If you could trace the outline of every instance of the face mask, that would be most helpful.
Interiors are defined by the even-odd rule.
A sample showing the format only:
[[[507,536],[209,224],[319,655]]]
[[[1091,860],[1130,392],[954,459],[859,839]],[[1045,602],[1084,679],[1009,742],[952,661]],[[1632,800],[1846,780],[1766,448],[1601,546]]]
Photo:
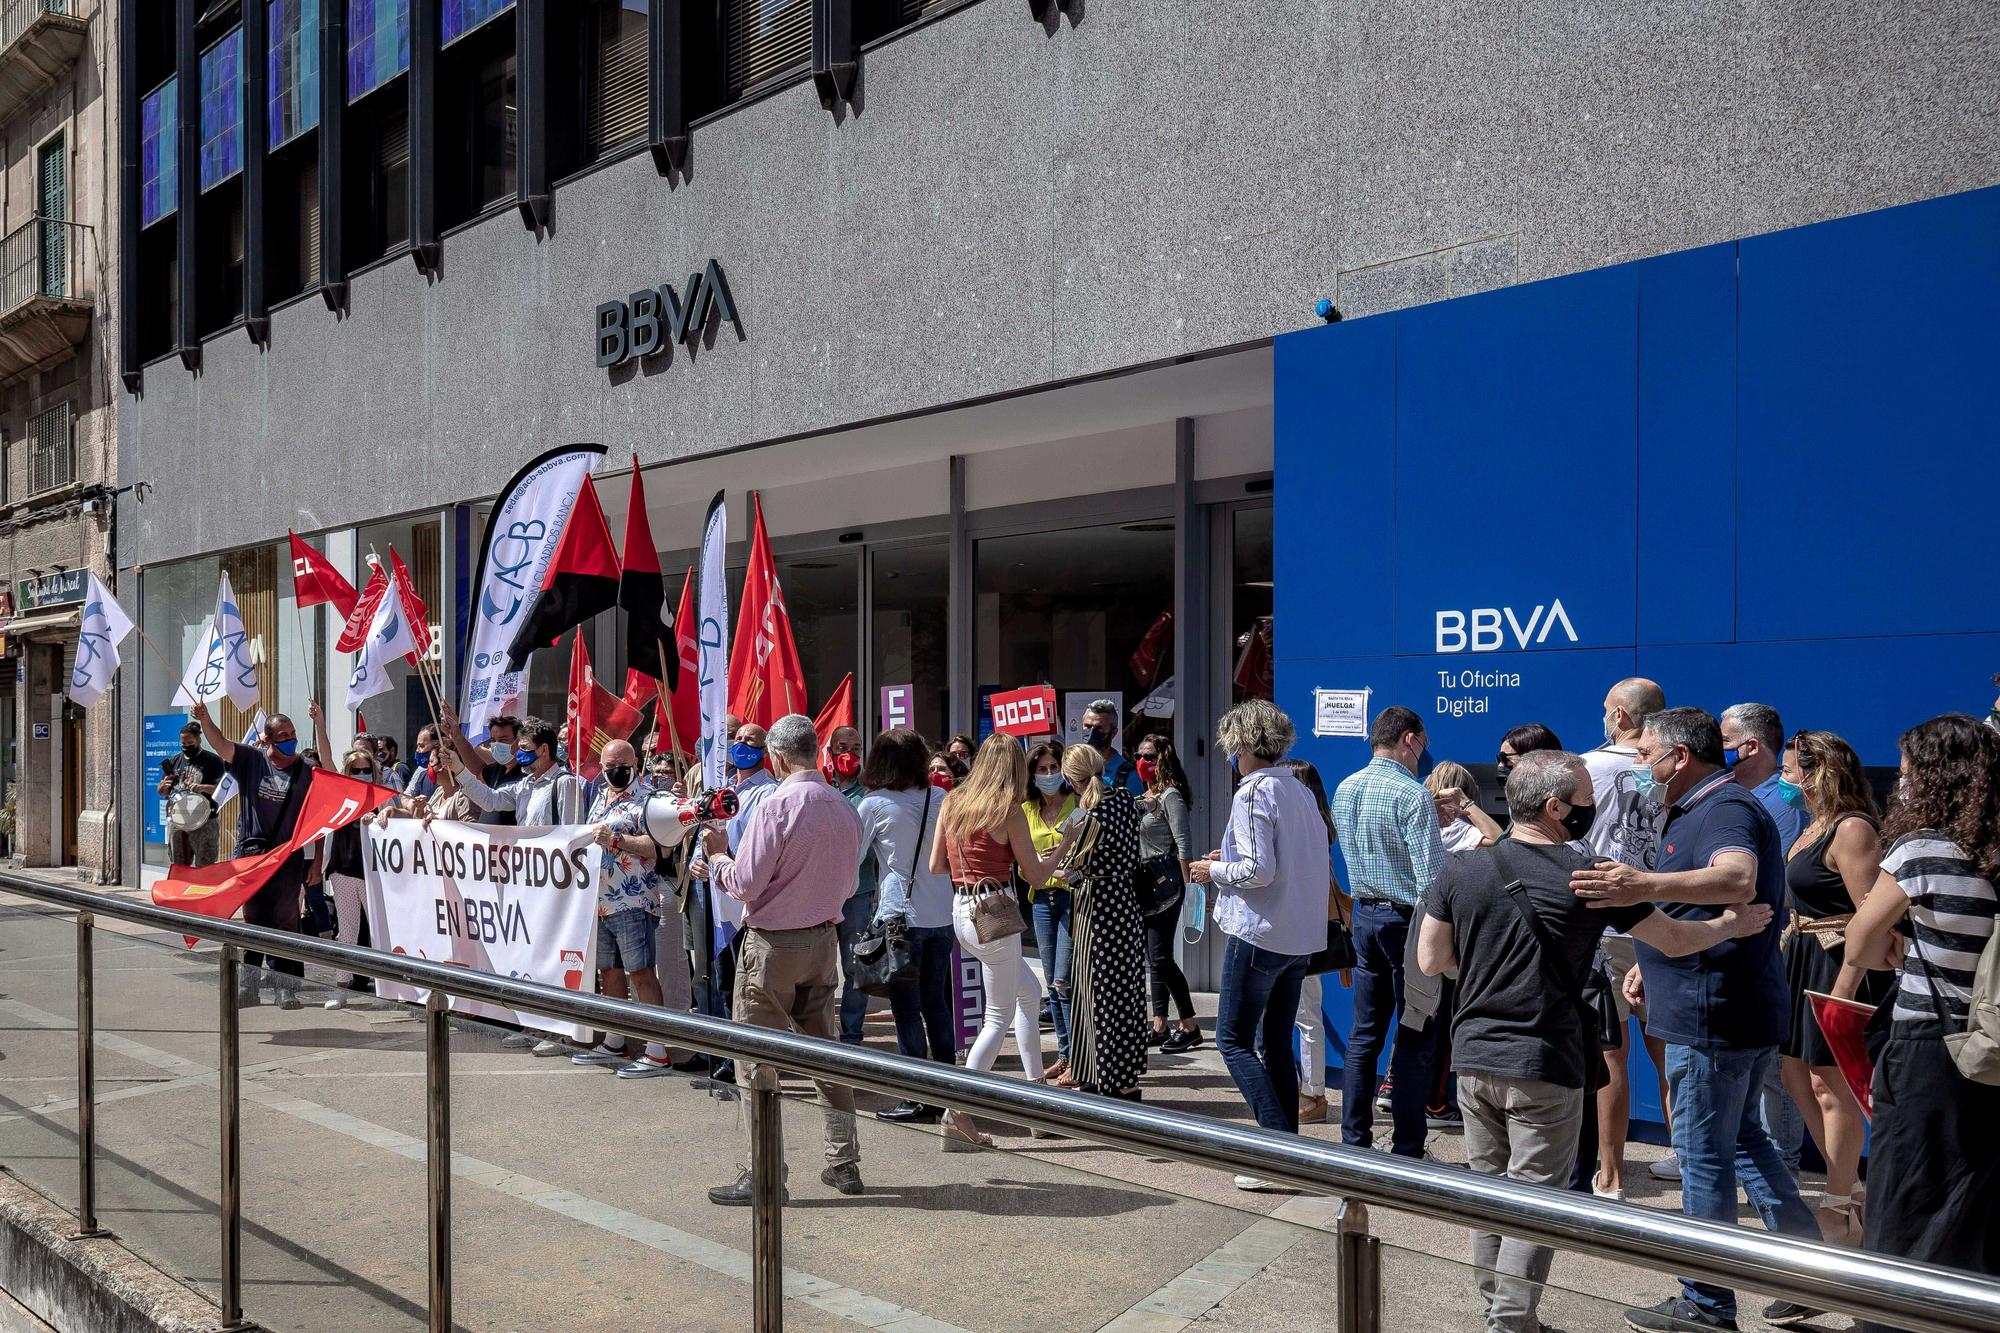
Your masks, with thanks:
[[[611,788],[622,790],[631,786],[635,772],[633,765],[612,765],[604,768],[604,775]]]
[[[1061,774],[1037,774],[1034,778],[1034,783],[1038,790],[1045,794],[1055,794],[1063,788],[1064,780]]]
[[[430,750],[420,748],[414,752],[413,763],[418,767],[427,767],[429,762]]]
[[[1156,781],[1158,774],[1158,765],[1156,760],[1141,758],[1135,762],[1135,768],[1138,775],[1143,782],[1149,785]]]
[[[1110,745],[1113,733],[1110,728],[1100,726],[1091,728],[1087,734],[1089,743],[1095,748],[1102,749],[1106,748]]]
[[[1199,942],[1205,933],[1207,922],[1206,899],[1207,885],[1190,882],[1185,887],[1181,927],[1182,941],[1190,945]]]
[[[1616,734],[1614,719],[1611,715],[1607,715],[1603,722],[1603,732],[1604,740],[1607,745],[1615,742]]]
[[[930,785],[934,788],[943,791],[951,791],[955,785],[955,780],[951,774],[947,772],[932,771],[929,776]]]
[[[1739,759],[1739,751],[1734,748],[1726,748],[1723,753],[1723,759],[1724,767],[1733,769],[1737,764]]]
[[[1237,755],[1231,754],[1228,759],[1229,767],[1233,775],[1240,776],[1239,760]]]
[[[1630,769],[1633,779],[1636,792],[1643,803],[1658,804],[1664,802],[1664,786],[1658,782],[1649,766],[1636,764]]]
[[[851,780],[857,776],[861,767],[860,756],[851,752],[835,755],[832,760],[833,772],[842,779]]]
[[[1582,839],[1588,834],[1594,824],[1596,813],[1596,805],[1573,806],[1559,821],[1571,841]]]
[[[759,768],[764,764],[765,753],[763,749],[744,744],[738,743],[731,746],[730,759],[732,765],[741,772],[748,772]]]
[[[201,754],[202,747],[199,742],[192,743],[183,744],[182,749],[183,754],[191,758]]]
[[[1780,798],[1787,806],[1797,810],[1805,810],[1805,800],[1802,787],[1779,777],[1777,784],[1777,791]]]
[[[288,758],[295,756],[298,750],[298,741],[295,737],[283,741],[271,742],[271,749],[277,754]]]
[[[531,767],[536,760],[538,752],[536,748],[519,748],[513,753],[517,764],[522,767]]]

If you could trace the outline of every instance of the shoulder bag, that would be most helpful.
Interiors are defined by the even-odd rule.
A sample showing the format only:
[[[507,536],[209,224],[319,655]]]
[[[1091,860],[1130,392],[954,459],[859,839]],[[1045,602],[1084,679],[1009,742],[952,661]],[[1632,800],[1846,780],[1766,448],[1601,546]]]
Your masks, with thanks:
[[[919,968],[906,919],[898,917],[870,924],[856,940],[852,953],[856,987],[868,995],[886,997],[898,986],[916,984]],[[921,853],[932,789],[926,786],[923,806],[909,870],[910,888],[914,896],[916,866]]]
[[[1185,888],[1185,880],[1180,859],[1171,848],[1167,853],[1142,859],[1132,871],[1134,893],[1141,916],[1148,917],[1174,910],[1180,906]],[[1158,818],[1166,819],[1163,809]]]
[[[1512,876],[1506,857],[1498,844],[1492,849],[1503,873],[1510,875],[1503,889],[1536,940],[1544,970],[1576,1007],[1585,1038],[1585,1092],[1595,1092],[1609,1079],[1602,1060],[1593,1057],[1623,1048],[1623,1024],[1611,992],[1610,978],[1594,961],[1581,979],[1573,976],[1526,897],[1525,887],[1517,876]]]
[[[971,920],[976,936],[981,943],[989,943],[1026,932],[1026,923],[1021,913],[1018,900],[1010,885],[990,876],[971,880],[959,846],[953,841],[948,846],[948,855],[953,864],[955,893],[962,888],[971,899]]]
[[[1359,964],[1352,937],[1351,915],[1346,902],[1346,896],[1336,882],[1330,882],[1325,946],[1309,957],[1305,974],[1312,977],[1323,973],[1351,970]]]

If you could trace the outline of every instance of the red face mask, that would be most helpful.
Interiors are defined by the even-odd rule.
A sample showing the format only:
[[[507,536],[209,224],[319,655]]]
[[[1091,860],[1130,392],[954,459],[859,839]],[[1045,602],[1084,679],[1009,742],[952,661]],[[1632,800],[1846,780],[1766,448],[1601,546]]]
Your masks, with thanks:
[[[1158,766],[1156,761],[1152,759],[1140,758],[1135,763],[1135,769],[1142,781],[1149,785],[1155,781],[1158,775]]]
[[[949,772],[932,771],[929,776],[930,785],[938,790],[949,791],[955,787],[955,778]]]
[[[851,780],[858,774],[861,768],[860,756],[851,752],[834,755],[831,761],[832,771],[841,778]]]

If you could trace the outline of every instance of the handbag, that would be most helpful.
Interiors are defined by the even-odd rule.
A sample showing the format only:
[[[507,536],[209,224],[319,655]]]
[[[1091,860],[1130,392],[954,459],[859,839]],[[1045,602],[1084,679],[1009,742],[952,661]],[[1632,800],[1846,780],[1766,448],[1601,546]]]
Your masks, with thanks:
[[[338,936],[338,917],[334,901],[322,882],[305,884],[305,905],[300,926],[301,934],[331,939]]]
[[[1330,972],[1351,970],[1359,964],[1352,937],[1351,920],[1343,903],[1344,896],[1336,883],[1329,886],[1328,914],[1325,947],[1309,956],[1305,974],[1312,976]]]
[[[980,943],[990,943],[1025,932],[1026,926],[1016,898],[1010,887],[988,876],[971,887],[971,922]]]
[[[906,919],[898,917],[872,923],[857,938],[852,951],[854,982],[856,988],[872,996],[888,997],[897,986],[915,985],[919,977],[919,966]],[[932,790],[927,787],[916,842],[911,855],[910,876],[913,887],[917,860],[921,850]]]
[[[1133,871],[1134,892],[1141,915],[1148,917],[1176,909],[1180,906],[1185,886],[1180,860],[1171,853],[1142,860]]]

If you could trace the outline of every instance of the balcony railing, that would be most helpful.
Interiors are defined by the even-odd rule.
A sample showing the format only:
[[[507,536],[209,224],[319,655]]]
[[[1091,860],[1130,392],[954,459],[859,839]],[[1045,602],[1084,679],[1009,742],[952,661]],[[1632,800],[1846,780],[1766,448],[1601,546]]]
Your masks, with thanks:
[[[0,315],[9,314],[34,299],[86,303],[93,301],[92,229],[84,224],[35,217],[0,240]]]
[[[6,120],[52,87],[74,68],[85,47],[89,19],[102,0],[0,0],[0,123]]]
[[[79,17],[80,0],[5,0],[4,8],[0,8],[0,53],[11,47],[30,27],[45,15],[64,17]]]

